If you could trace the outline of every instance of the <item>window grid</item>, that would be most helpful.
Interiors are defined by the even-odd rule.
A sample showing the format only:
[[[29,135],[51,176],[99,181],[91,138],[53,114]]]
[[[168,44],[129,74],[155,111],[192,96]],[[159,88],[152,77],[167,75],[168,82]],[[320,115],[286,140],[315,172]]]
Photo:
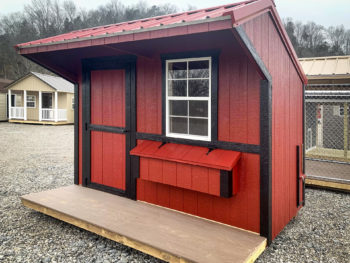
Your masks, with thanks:
[[[26,107],[29,108],[36,108],[36,96],[34,95],[27,95],[26,99],[27,103],[26,101],[27,104]]]
[[[167,60],[166,63],[166,118],[166,135],[170,137],[183,138],[199,140],[203,140],[210,141],[211,139],[211,66],[211,57],[202,57],[198,58],[180,59]],[[189,80],[208,80],[209,84],[207,97],[189,97]],[[209,61],[208,70],[209,76],[201,78],[189,78],[189,61]],[[190,134],[190,119],[203,119],[208,120],[208,136],[196,135]],[[207,101],[208,107],[208,117],[204,117],[190,116],[190,110],[189,106],[190,101]],[[169,109],[170,101],[174,101],[177,100],[183,100],[187,101],[188,116],[170,115]],[[169,64],[177,62],[186,62],[186,78],[178,78],[180,79],[169,78]],[[186,96],[169,96],[169,82],[174,80],[186,80]],[[170,117],[187,118],[187,134],[181,133],[170,133]]]

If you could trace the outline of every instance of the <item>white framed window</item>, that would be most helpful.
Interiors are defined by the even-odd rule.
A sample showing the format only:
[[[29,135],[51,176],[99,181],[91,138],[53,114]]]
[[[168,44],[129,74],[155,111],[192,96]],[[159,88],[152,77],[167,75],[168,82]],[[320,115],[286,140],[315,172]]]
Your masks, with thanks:
[[[27,103],[26,101],[27,105],[26,104],[27,108],[36,108],[36,96],[34,95],[27,95],[26,97]]]
[[[74,110],[75,104],[74,97],[72,97],[71,101],[71,105],[73,111]]]
[[[180,138],[211,141],[211,73],[212,61],[211,57],[200,57],[198,58],[176,59],[166,60],[166,136]]]

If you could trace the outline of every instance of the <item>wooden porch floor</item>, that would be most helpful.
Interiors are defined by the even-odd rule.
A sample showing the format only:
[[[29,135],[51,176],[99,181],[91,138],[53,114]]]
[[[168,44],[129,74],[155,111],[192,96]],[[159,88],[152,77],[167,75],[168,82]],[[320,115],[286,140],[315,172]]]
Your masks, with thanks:
[[[24,120],[10,119],[12,120],[8,120],[8,122],[12,123],[16,123],[33,124],[50,125],[65,125],[72,124],[74,123],[69,123],[65,121],[53,122],[55,121],[42,121],[28,120]]]
[[[80,186],[73,185],[43,192],[29,194],[21,197],[23,205],[35,210],[110,239],[141,251],[166,261],[173,262],[253,262],[264,250],[266,246],[266,239],[257,234],[186,214],[141,202],[131,200],[107,193]]]

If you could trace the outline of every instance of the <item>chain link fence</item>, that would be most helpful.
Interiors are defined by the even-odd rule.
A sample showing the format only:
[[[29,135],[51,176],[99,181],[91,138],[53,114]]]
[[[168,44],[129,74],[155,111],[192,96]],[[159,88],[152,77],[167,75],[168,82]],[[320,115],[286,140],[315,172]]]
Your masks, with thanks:
[[[314,176],[343,181],[345,180],[350,182],[350,117],[350,112],[349,108],[350,104],[350,91],[333,91],[325,90],[323,91],[309,90],[305,92],[305,154],[306,164],[305,162],[306,174],[309,176]]]

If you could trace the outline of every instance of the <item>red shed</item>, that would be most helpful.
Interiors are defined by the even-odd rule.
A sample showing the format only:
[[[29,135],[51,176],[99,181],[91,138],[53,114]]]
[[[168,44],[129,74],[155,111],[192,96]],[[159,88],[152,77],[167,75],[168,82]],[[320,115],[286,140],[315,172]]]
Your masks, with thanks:
[[[75,131],[75,183],[86,187],[117,194],[130,199],[139,200],[209,219],[258,233],[270,242],[297,213],[304,202],[303,187],[303,95],[306,78],[276,10],[273,0],[253,0],[222,6],[86,29],[17,45],[18,53],[75,83],[77,100]]]

